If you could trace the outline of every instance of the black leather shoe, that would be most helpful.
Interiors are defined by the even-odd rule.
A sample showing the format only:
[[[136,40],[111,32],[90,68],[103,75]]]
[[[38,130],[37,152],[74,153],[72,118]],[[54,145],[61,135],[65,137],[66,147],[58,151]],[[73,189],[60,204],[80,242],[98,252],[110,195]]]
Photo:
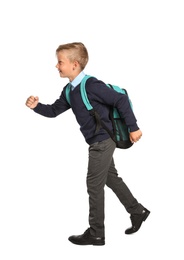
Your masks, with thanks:
[[[141,214],[132,214],[130,217],[132,223],[132,227],[131,227],[126,230],[125,229],[125,234],[131,234],[137,232],[140,228],[142,224],[142,222],[146,220],[150,213],[150,211],[145,208],[144,208]]]
[[[70,242],[71,242],[78,245],[105,245],[105,238],[103,237],[96,237],[91,235],[90,232],[90,228],[89,228],[81,235],[75,235],[71,236],[68,238]]]

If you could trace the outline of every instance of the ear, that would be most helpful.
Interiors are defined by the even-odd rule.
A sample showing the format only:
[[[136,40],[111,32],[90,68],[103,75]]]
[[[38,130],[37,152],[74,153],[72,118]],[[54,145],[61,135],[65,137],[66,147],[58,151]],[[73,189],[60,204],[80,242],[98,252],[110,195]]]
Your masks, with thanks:
[[[79,62],[78,61],[74,61],[73,64],[73,68],[75,69],[79,67],[80,67]]]

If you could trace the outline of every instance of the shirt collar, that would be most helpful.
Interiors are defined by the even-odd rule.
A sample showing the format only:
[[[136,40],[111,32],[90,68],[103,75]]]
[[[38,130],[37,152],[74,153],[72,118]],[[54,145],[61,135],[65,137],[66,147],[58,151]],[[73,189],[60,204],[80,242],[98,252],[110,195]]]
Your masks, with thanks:
[[[70,82],[73,88],[74,88],[78,85],[79,85],[83,78],[84,78],[86,74],[85,74],[82,70],[74,80]]]

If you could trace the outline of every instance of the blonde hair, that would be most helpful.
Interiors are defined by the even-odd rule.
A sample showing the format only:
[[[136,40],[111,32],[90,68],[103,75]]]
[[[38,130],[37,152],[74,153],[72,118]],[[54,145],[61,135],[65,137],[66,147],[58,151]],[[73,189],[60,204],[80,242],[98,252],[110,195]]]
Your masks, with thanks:
[[[61,51],[64,50],[70,51],[69,52],[69,54],[67,56],[70,61],[78,61],[79,64],[81,68],[81,70],[83,70],[88,62],[89,59],[88,52],[84,44],[80,42],[72,42],[74,43],[69,43],[61,45],[56,49],[56,54]]]

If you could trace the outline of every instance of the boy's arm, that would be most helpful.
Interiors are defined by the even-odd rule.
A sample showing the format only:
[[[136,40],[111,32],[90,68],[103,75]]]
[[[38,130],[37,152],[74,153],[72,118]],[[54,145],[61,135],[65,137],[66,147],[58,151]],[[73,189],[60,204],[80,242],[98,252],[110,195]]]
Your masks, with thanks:
[[[95,100],[101,103],[111,106],[116,107],[121,115],[125,120],[126,124],[129,128],[130,132],[134,132],[140,129],[138,127],[136,118],[133,112],[128,99],[127,95],[122,94],[117,92],[111,88],[107,87],[105,83],[94,78],[92,82],[89,78],[87,88],[89,96],[91,91]]]
[[[26,104],[29,108],[33,109],[34,111],[35,112],[46,117],[51,117],[49,118],[55,117],[64,112],[70,108],[70,106],[66,100],[65,95],[64,97],[63,91],[59,99],[57,99],[54,103],[50,105],[46,105],[41,103],[39,103],[39,101],[38,97],[36,97],[32,96],[27,99]]]
[[[114,90],[106,86],[105,82],[100,81],[95,78],[91,78],[87,80],[86,90],[89,97],[91,92],[91,99],[100,103],[111,106],[116,107],[121,115],[125,120],[126,124],[129,128],[130,132],[130,139],[132,143],[139,141],[142,135],[142,133],[137,124],[137,121],[133,112],[132,108],[131,108],[129,100],[127,96],[117,92]]]

